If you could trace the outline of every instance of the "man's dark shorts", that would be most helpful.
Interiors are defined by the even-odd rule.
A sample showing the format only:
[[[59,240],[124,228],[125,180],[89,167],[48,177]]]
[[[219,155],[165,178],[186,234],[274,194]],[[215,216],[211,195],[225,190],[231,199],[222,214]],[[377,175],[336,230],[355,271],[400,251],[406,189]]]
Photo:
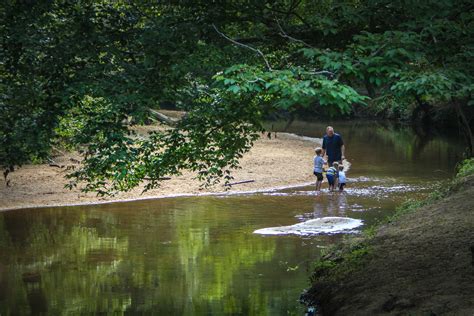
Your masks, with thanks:
[[[340,166],[341,163],[342,165],[342,157],[338,157],[337,159],[333,160],[331,160],[328,156],[328,166],[332,166],[334,162],[338,162]]]
[[[323,175],[322,173],[314,172],[313,173],[317,178],[318,181],[322,181],[323,179]]]

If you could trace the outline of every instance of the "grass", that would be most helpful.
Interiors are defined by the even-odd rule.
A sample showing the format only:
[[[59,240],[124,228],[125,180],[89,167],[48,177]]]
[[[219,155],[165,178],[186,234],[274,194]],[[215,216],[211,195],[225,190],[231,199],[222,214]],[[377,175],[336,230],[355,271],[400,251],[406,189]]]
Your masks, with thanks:
[[[341,245],[338,245],[327,249],[322,255],[320,259],[315,262],[314,267],[314,272],[312,278],[313,281],[317,279],[327,279],[336,280],[343,279],[348,274],[352,273],[358,268],[364,265],[366,260],[372,252],[372,249],[368,241],[368,239],[358,240],[351,238]]]

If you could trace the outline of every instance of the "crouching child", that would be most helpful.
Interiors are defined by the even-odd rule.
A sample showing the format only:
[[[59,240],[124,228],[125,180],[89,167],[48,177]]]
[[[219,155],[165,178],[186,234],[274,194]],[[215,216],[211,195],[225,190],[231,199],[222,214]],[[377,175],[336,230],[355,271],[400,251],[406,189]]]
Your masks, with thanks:
[[[327,181],[328,179],[329,189],[330,191],[334,191],[338,178],[338,173],[339,173],[338,169],[339,165],[337,162],[334,162],[332,166],[327,170],[326,175]]]

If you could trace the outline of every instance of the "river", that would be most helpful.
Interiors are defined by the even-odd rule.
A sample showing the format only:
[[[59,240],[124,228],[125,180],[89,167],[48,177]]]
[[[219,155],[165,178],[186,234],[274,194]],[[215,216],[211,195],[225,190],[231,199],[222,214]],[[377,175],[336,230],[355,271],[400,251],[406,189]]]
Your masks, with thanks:
[[[341,216],[364,220],[364,226],[370,225],[392,213],[397,205],[408,198],[422,197],[453,174],[455,164],[461,157],[462,145],[458,139],[433,135],[420,137],[409,128],[371,121],[333,122],[336,131],[341,133],[347,146],[346,154],[351,164],[346,193],[326,193],[327,184],[323,183],[324,191],[316,195],[311,186],[254,194],[172,198],[84,206],[15,210],[0,213],[0,315],[20,314],[39,314],[144,313],[161,315],[302,315],[305,311],[298,301],[300,293],[308,286],[313,263],[323,249],[342,240],[345,234],[296,236],[264,236],[252,233],[255,229],[292,224],[324,216]],[[285,131],[311,137],[320,137],[326,124],[296,121]],[[286,122],[273,122],[273,129],[282,131]]]

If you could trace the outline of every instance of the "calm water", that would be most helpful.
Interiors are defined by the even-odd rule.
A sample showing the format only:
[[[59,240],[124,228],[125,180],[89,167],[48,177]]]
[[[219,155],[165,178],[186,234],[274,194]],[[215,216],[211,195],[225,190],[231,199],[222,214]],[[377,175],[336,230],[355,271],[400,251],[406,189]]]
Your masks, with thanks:
[[[308,187],[252,195],[176,198],[82,207],[49,208],[0,212],[0,315],[21,314],[86,314],[102,312],[115,313],[151,313],[159,315],[302,315],[303,309],[298,302],[299,293],[307,286],[312,264],[323,248],[341,241],[344,235],[320,236],[262,236],[251,233],[256,229],[290,224],[325,216],[345,216],[361,219],[369,225],[391,213],[397,205],[407,198],[425,195],[438,181],[445,181],[452,173],[463,147],[454,140],[437,136],[420,138],[409,129],[380,125],[374,122],[334,123],[348,146],[346,155],[352,163],[347,193],[343,194],[323,192],[317,195]],[[296,121],[287,130],[306,136],[320,137],[325,125]],[[274,129],[283,129],[283,123],[274,123]]]

